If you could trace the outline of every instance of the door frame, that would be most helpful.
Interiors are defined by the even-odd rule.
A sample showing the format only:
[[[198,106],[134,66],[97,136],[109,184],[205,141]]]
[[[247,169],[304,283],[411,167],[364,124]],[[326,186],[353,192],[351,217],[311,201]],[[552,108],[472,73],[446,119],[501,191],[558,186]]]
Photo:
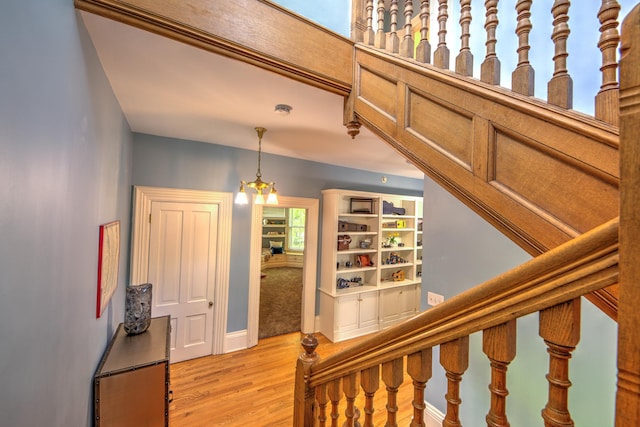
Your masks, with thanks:
[[[315,309],[317,282],[318,229],[319,219],[319,199],[278,196],[279,203],[273,206],[288,208],[303,208],[307,210],[305,230],[305,248],[303,260],[304,270],[302,300],[302,311],[301,328],[303,333],[313,333],[315,329]],[[249,291],[247,333],[247,347],[258,345],[259,323],[260,285],[262,238],[262,227],[263,205],[253,203],[252,208],[250,252],[249,275]]]
[[[223,354],[227,324],[231,242],[231,229],[233,194],[228,192],[217,192],[185,189],[133,186],[133,197],[130,270],[130,284],[134,285],[147,283],[149,262],[148,256],[150,237],[150,224],[151,206],[153,202],[201,203],[218,205],[218,233],[216,271],[214,294],[214,308],[212,354]]]

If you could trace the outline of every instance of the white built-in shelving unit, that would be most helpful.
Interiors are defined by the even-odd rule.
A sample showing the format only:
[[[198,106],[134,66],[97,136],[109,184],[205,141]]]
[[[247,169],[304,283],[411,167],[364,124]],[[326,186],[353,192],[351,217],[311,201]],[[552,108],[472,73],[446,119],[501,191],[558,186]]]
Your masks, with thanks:
[[[420,306],[420,289],[422,270],[422,233],[423,199],[419,197],[332,189],[323,191],[323,225],[320,298],[320,331],[332,341],[339,341],[379,330],[416,314]],[[385,212],[384,205],[393,204],[394,213]],[[389,244],[389,237],[394,237],[395,243]]]

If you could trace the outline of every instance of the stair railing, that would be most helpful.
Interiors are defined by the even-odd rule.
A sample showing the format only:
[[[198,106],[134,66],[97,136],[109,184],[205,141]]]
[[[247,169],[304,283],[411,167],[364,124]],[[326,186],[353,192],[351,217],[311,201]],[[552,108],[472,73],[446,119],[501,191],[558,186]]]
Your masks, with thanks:
[[[356,425],[354,419],[359,412],[353,405],[357,391],[357,377],[364,391],[372,396],[377,391],[368,387],[380,370],[387,392],[387,416],[393,426],[397,409],[396,392],[404,377],[404,363],[414,384],[414,419],[419,418],[424,404],[424,388],[431,372],[431,353],[434,346],[440,345],[441,363],[448,377],[446,426],[458,425],[459,384],[468,365],[469,335],[483,330],[483,348],[490,361],[492,381],[489,387],[492,395],[488,419],[501,420],[492,425],[506,425],[505,404],[507,366],[515,356],[515,326],[518,318],[536,311],[540,312],[540,335],[547,344],[549,355],[549,400],[542,414],[548,426],[562,426],[571,418],[568,409],[568,360],[579,339],[580,296],[618,282],[618,218],[605,224],[518,267],[452,298],[396,326],[378,333],[368,339],[320,362],[315,353],[317,342],[313,336],[306,337],[303,343],[306,353],[298,360],[295,397],[295,426],[313,426],[317,417],[320,426],[326,425],[320,420],[327,418],[322,409],[328,400],[337,408],[340,395],[334,391],[341,382],[346,400],[345,425]],[[365,416],[372,408],[364,407]],[[333,389],[329,398],[324,394]]]
[[[398,1],[380,0],[354,0],[354,22],[352,26],[352,39],[370,46],[443,69],[450,69],[450,52],[454,50],[447,45],[447,29],[452,7],[459,7],[460,47],[453,64],[455,73],[465,76],[473,76],[474,56],[470,48],[471,37],[481,37],[485,42],[486,51],[480,69],[480,80],[491,85],[500,85],[501,63],[496,51],[499,8],[499,0],[485,0],[484,10],[472,11],[471,0],[461,0],[457,2],[446,0],[405,0],[403,10],[399,10]],[[516,11],[515,35],[517,47],[513,53],[517,58],[517,64],[511,75],[511,90],[526,96],[534,96],[535,69],[530,60],[530,50],[529,37],[534,26],[551,26],[551,38],[554,48],[552,62],[553,74],[547,85],[547,102],[565,109],[573,109],[573,80],[567,68],[567,42],[574,26],[578,37],[582,37],[582,30],[591,35],[593,31],[591,23],[570,20],[570,0],[555,0],[549,12],[549,21],[532,23],[531,16],[532,0],[520,0],[506,3]],[[600,7],[592,12],[600,24],[597,46],[601,53],[601,62],[594,61],[594,69],[581,71],[597,73],[599,68],[602,83],[595,99],[595,118],[617,126],[618,114],[619,84],[617,78],[617,51],[619,46],[618,17],[621,7],[617,0],[602,0]],[[471,23],[476,20],[483,20],[485,34],[471,34]],[[578,7],[583,9],[593,7],[591,2]]]

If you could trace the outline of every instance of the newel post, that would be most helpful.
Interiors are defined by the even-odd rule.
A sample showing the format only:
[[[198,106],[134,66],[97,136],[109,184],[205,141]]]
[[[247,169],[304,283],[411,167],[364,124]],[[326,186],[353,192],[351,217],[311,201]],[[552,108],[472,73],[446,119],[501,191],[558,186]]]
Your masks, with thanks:
[[[312,334],[308,334],[302,339],[301,344],[305,351],[297,360],[296,371],[294,397],[294,427],[314,427],[314,421],[315,388],[309,387],[309,377],[312,365],[319,361],[319,357],[315,350],[318,345],[318,340]]]
[[[640,212],[638,208],[640,201],[640,109],[640,42],[640,5],[636,5],[623,22],[621,35],[620,84],[620,159],[621,164],[619,245],[620,257],[620,291],[618,311],[618,387],[616,399],[616,427],[635,426],[640,425],[640,333],[640,309],[640,264],[638,260],[640,256]]]

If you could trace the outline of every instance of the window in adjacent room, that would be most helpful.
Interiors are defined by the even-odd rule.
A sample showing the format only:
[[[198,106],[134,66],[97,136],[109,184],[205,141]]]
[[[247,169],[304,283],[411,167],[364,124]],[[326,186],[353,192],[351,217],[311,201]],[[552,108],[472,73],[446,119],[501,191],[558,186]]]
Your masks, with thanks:
[[[298,208],[290,208],[288,211],[288,227],[289,229],[287,234],[288,242],[288,250],[296,252],[304,252],[305,235],[306,209]]]

